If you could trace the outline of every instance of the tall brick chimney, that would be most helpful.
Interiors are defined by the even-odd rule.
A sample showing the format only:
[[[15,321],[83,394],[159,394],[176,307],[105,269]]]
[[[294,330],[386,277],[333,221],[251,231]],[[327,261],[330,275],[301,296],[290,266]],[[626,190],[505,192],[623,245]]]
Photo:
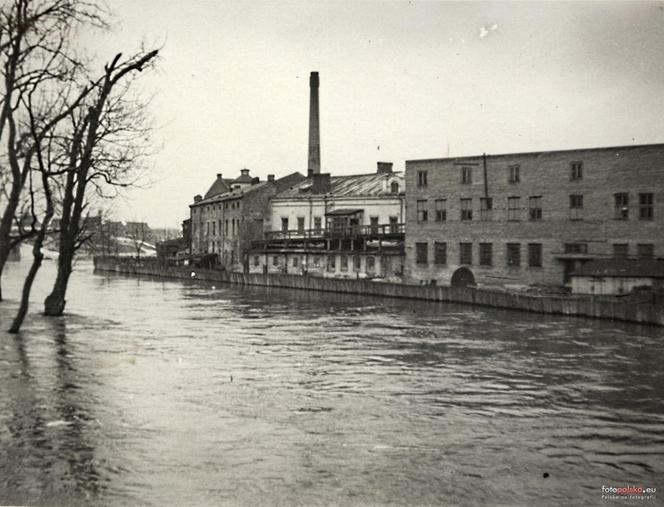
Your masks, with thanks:
[[[321,166],[320,161],[320,130],[319,107],[319,98],[318,94],[319,84],[319,77],[318,72],[311,72],[310,77],[310,100],[309,123],[308,156],[308,175],[319,174]]]

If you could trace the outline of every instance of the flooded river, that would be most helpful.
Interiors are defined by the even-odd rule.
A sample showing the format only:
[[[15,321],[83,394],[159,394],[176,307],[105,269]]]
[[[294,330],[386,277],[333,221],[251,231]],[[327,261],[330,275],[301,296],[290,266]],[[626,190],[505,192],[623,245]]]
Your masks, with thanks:
[[[4,294],[11,299],[0,304],[0,504],[55,505],[99,504],[108,505],[364,505],[368,504],[443,505],[611,505],[602,498],[602,486],[632,485],[664,488],[664,332],[661,328],[442,304],[257,288],[93,274],[91,264],[81,264],[74,275],[65,318],[47,319],[38,313],[55,271],[50,261],[39,275],[32,310],[20,339],[6,333],[18,298],[20,266],[12,265],[4,280]]]

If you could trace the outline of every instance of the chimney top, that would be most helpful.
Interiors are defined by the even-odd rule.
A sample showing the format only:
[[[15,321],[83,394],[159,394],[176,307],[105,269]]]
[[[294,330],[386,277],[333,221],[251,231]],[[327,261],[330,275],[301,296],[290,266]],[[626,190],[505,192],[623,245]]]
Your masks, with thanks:
[[[217,179],[221,180],[222,178],[222,173],[217,173]]]
[[[311,72],[310,75],[310,87],[319,87],[319,76],[318,72]]]
[[[201,201],[202,200],[202,196],[199,194],[198,194],[194,196],[194,202],[196,203]]]
[[[377,162],[377,174],[391,174],[393,171],[393,163],[391,162]]]
[[[268,174],[267,177],[267,181],[270,182],[274,182],[275,180],[275,175],[273,174]]]

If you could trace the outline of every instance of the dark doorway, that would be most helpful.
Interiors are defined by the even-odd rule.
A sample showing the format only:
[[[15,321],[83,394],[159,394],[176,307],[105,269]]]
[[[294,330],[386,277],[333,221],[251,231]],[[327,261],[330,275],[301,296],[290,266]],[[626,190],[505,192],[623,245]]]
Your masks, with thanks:
[[[451,285],[454,287],[458,287],[475,286],[475,281],[474,276],[471,270],[465,267],[461,267],[456,270],[453,274],[451,280]]]

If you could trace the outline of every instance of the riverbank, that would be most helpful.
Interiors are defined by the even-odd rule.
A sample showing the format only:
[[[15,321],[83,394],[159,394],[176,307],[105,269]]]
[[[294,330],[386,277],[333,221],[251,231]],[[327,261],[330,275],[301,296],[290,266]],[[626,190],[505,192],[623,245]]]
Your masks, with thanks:
[[[467,304],[556,315],[578,316],[664,326],[664,305],[647,302],[628,301],[590,296],[570,296],[535,295],[474,288],[411,285],[376,282],[365,280],[339,279],[281,274],[247,274],[197,268],[165,266],[153,259],[95,258],[95,269],[123,274],[199,280],[233,284],[288,288],[303,290],[330,292]]]

